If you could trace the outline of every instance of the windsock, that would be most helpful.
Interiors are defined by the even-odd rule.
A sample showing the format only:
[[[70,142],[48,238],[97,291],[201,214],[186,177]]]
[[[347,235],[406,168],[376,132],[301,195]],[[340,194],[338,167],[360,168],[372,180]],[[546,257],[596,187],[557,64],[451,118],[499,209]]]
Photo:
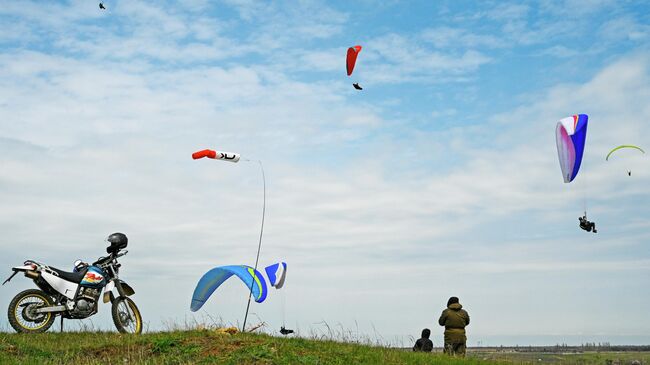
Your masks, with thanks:
[[[240,154],[231,152],[221,152],[207,149],[192,153],[192,158],[196,160],[206,157],[212,159],[223,160],[231,162],[236,163],[240,160]]]

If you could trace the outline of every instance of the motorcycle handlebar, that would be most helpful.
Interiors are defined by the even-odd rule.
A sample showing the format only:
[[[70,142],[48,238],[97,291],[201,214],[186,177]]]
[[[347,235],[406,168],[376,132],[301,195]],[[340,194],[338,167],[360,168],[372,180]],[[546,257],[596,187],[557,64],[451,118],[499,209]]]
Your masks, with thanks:
[[[91,265],[94,265],[92,266],[99,265],[103,264],[107,262],[111,259],[111,256],[106,256],[108,257],[101,257]]]
[[[92,265],[101,265],[106,263],[123,256],[127,254],[129,252],[126,250],[122,252],[121,252],[116,255],[114,254],[110,254],[109,256],[101,257]]]

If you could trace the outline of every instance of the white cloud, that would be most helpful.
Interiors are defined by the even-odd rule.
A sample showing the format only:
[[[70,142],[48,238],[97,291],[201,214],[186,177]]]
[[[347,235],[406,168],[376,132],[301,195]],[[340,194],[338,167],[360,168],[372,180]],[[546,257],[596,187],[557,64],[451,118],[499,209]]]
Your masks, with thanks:
[[[503,21],[516,21],[525,18],[530,12],[530,7],[526,5],[514,3],[504,3],[498,5],[491,9],[486,12],[486,17],[494,20]]]
[[[632,16],[628,15],[612,19],[601,25],[600,31],[604,38],[610,41],[642,41],[650,39],[650,25],[637,22]]]
[[[325,4],[317,1],[301,1],[297,2],[265,4],[256,2],[236,1],[228,1],[228,3],[236,8],[241,18],[246,21],[254,24],[254,29],[248,41],[256,45],[259,51],[267,53],[272,50],[304,48],[306,43],[326,39],[342,32],[343,25],[348,19],[348,15]]]
[[[565,0],[563,1],[546,1],[542,2],[541,7],[543,10],[557,16],[569,17],[573,18],[584,17],[587,15],[604,11],[611,11],[621,5],[613,0]]]
[[[467,29],[444,26],[435,28],[428,29],[422,32],[422,37],[423,39],[432,43],[438,48],[442,48],[453,47],[453,48],[466,47],[472,48],[477,47],[500,48],[508,45],[506,41],[490,34],[480,34],[472,33]]]
[[[477,70],[480,66],[490,62],[490,58],[480,52],[473,50],[462,51],[455,54],[444,53],[428,49],[420,45],[416,42],[398,34],[388,34],[367,42],[368,46],[363,56],[368,59],[369,65],[360,66],[355,70],[355,74],[361,74],[363,79],[378,83],[413,82],[442,82],[457,79],[467,74]],[[363,61],[356,61],[362,64]]]

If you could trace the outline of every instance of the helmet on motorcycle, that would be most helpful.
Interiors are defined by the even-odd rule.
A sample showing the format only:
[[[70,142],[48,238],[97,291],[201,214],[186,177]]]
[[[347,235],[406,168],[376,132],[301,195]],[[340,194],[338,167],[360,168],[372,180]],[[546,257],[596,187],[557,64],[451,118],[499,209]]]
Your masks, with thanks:
[[[107,253],[117,253],[121,249],[126,248],[128,243],[128,239],[125,234],[121,233],[114,233],[109,235],[106,240],[110,245],[107,249]]]
[[[73,273],[74,272],[81,272],[88,267],[88,264],[84,262],[80,259],[77,259],[74,263]]]

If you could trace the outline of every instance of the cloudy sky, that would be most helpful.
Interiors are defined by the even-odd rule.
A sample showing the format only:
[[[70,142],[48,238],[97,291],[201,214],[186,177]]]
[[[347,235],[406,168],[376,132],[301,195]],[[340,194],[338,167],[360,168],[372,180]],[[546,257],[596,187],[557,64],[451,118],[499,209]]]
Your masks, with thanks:
[[[149,331],[199,322],[241,323],[247,299],[247,291],[238,281],[227,282],[197,315],[189,311],[190,296],[199,277],[215,265],[254,264],[262,206],[262,179],[255,162],[192,161],[191,152],[206,148],[240,152],[244,158],[263,161],[267,179],[267,207],[261,266],[282,260],[289,264],[286,288],[271,292],[265,303],[252,305],[253,323],[264,321],[273,332],[284,322],[304,335],[327,333],[324,323],[357,336],[398,343],[428,327],[441,333],[436,321],[449,296],[459,296],[471,316],[469,344],[579,343],[591,339],[620,343],[650,343],[650,157],[623,151],[613,162],[603,160],[610,149],[624,143],[650,148],[650,4],[642,1],[583,0],[519,2],[427,1],[403,3],[391,1],[325,2],[312,1],[260,2],[243,0],[156,2],[105,0],[107,11],[99,11],[97,1],[2,1],[0,15],[0,266],[5,272],[29,257],[68,270],[77,257],[91,261],[104,253],[104,237],[117,230],[129,236],[129,254],[123,260],[122,278],[132,285]],[[563,184],[555,146],[555,126],[558,119],[578,113],[590,114],[586,151],[581,172],[572,184]],[[5,307],[17,292],[32,285],[21,276],[0,289],[0,303]],[[345,49],[358,43],[363,47],[353,76],[345,74]],[[576,224],[585,207],[600,231],[595,235],[580,230]],[[105,307],[86,325],[111,330],[109,310]],[[0,329],[10,330],[6,317],[0,319]],[[356,92],[350,83],[359,82],[365,90]]]

